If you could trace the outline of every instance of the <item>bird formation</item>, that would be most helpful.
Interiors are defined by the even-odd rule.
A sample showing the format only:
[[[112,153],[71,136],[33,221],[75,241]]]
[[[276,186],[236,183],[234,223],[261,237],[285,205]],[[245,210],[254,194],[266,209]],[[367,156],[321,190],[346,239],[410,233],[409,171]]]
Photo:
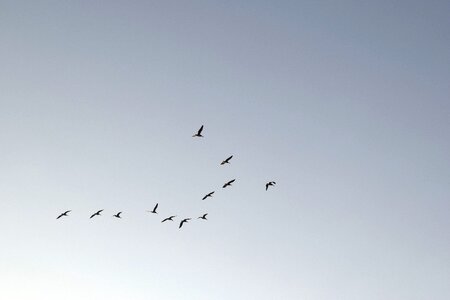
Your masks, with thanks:
[[[204,137],[202,134],[204,128],[203,124],[198,130],[192,137],[196,138],[199,137]],[[181,228],[184,224],[189,222],[192,218],[185,218],[180,221],[178,228]],[[232,185],[237,179],[233,179],[223,184],[222,188],[226,188]],[[71,210],[67,210],[59,215],[56,219],[60,219],[62,217],[68,217]],[[233,157],[233,154],[220,163],[220,165],[230,164],[230,162]],[[270,186],[273,186],[277,183],[274,181],[270,181],[265,184],[265,190],[267,191]],[[158,214],[157,210],[159,203],[157,203],[152,210],[147,210],[147,212],[154,214]],[[165,218],[160,222],[163,223],[167,221],[174,221],[173,219],[178,216],[174,215]],[[203,196],[202,200],[206,200],[206,199],[214,196],[215,190]],[[101,209],[91,215],[90,218],[91,219],[97,216],[101,216],[101,213],[105,210]],[[204,214],[196,219],[207,220],[208,213],[204,213]],[[121,217],[122,211],[117,213],[112,216],[119,219],[123,218]]]

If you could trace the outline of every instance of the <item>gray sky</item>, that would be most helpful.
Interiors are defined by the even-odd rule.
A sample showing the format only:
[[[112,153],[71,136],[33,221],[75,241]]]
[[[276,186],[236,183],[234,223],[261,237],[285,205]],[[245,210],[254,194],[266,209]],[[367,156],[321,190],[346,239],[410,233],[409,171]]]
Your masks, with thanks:
[[[306,299],[381,300],[450,299],[450,162],[450,20],[450,2],[446,1],[13,1],[0,1],[0,234],[0,298],[9,300],[36,299],[184,299]],[[209,212],[209,221],[193,220],[178,231],[180,217],[196,217]],[[204,140],[190,137],[204,123]],[[177,222],[160,224],[161,218],[176,214]],[[266,193],[264,182],[275,179],[278,185]],[[144,212],[158,202],[160,206],[157,216]],[[57,214],[71,208],[71,216],[55,221]],[[235,186],[223,190],[221,184],[236,177]],[[105,209],[103,216],[90,220],[89,215],[99,209]],[[219,166],[221,160],[233,154],[232,165]],[[214,197],[201,202],[202,195],[216,189]],[[122,221],[111,216],[118,211],[123,211]]]

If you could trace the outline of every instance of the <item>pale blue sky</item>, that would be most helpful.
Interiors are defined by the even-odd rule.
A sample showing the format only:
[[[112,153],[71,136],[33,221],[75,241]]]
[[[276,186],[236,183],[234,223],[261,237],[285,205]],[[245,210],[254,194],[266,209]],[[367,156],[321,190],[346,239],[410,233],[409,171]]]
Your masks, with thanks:
[[[9,300],[98,299],[158,299],[209,300],[213,299],[404,300],[428,299],[445,300],[450,299],[450,100],[450,3],[446,1],[245,1],[0,1],[0,234],[0,298]],[[160,224],[161,219],[172,214],[194,218],[209,212],[209,222],[194,220],[178,231],[177,224]],[[190,137],[204,123],[204,140]],[[264,182],[275,179],[278,185],[266,193]],[[144,212],[160,202],[158,217]],[[99,209],[105,209],[104,216],[90,220],[89,215]],[[222,183],[236,177],[235,186],[222,190]],[[73,210],[69,218],[54,220],[65,209]],[[220,166],[219,162],[233,153],[232,165]],[[215,197],[201,202],[202,195],[216,189]],[[110,217],[118,211],[123,211],[123,220]]]

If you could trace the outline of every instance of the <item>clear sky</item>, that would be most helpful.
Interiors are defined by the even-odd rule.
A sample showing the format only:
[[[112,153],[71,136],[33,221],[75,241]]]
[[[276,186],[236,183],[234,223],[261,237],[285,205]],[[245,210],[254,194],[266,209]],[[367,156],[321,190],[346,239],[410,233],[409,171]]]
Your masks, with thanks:
[[[224,299],[391,300],[450,300],[450,2],[444,1],[38,1],[2,0],[0,10],[0,299],[16,300],[145,299],[220,300]],[[196,217],[209,212],[209,221],[193,220],[180,229],[176,228],[181,217]],[[204,139],[190,137],[204,123]],[[159,223],[171,213],[178,216],[173,223]],[[221,160],[233,154],[232,164],[219,167]],[[222,190],[222,183],[236,177],[234,186]],[[274,179],[278,185],[266,192],[264,183]],[[72,209],[71,216],[56,220],[57,214]],[[159,202],[159,215],[145,212]],[[88,219],[97,209],[104,209],[104,216]],[[203,195],[215,189],[214,197],[201,202]],[[122,220],[111,217],[117,211],[123,211]]]

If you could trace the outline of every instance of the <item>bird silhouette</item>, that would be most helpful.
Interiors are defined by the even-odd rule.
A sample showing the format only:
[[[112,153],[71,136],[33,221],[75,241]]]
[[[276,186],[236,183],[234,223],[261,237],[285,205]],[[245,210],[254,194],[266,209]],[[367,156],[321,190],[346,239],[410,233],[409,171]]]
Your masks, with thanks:
[[[205,217],[209,214],[207,213],[203,214],[200,218],[199,216],[198,219],[209,220]]]
[[[180,229],[182,227],[184,223],[186,223],[190,220],[192,219],[188,218],[185,218],[187,219],[184,219],[180,222],[179,227]]]
[[[204,196],[202,199],[203,200],[207,199],[208,197],[212,197],[212,195],[216,192],[214,191],[212,192],[211,192]]]
[[[226,188],[227,186],[231,186],[234,181],[235,183],[235,179],[229,181],[223,185],[223,188]]]
[[[146,212],[150,212],[156,214],[157,214],[157,211],[156,210],[158,206],[158,202],[153,209],[152,211],[148,211]]]
[[[230,163],[230,161],[233,157],[233,155],[231,155],[231,156],[221,162],[221,166],[222,165],[229,163]]]
[[[272,186],[276,184],[277,183],[273,181],[269,181],[271,182],[266,183],[265,187],[266,185],[266,192],[268,190],[269,186]]]
[[[162,220],[161,223],[165,222],[166,221],[173,221],[173,218],[177,216],[171,216],[169,217],[168,217]]]
[[[90,216],[90,218],[92,218],[98,215],[99,216],[100,216],[102,211],[104,211],[102,210],[104,209],[100,210]]]
[[[193,137],[203,137],[203,135],[201,134],[203,130],[204,126],[202,125],[196,134],[193,135]]]
[[[64,216],[68,216],[68,213],[72,211],[70,210],[66,211],[65,212],[60,214],[56,219],[58,219]]]
[[[120,214],[123,212],[118,212],[117,214],[113,215],[113,216],[117,218],[121,218]]]

